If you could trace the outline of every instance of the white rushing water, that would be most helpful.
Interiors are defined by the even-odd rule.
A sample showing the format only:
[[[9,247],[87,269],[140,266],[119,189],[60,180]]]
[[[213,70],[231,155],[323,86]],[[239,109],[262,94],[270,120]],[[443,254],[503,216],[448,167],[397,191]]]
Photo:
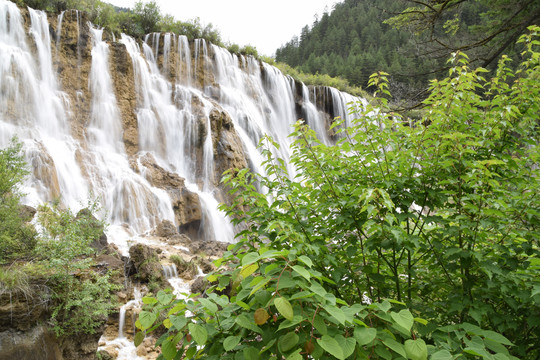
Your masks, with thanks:
[[[124,143],[124,122],[115,93],[109,42],[103,40],[103,30],[81,22],[79,13],[70,11],[57,15],[57,29],[51,29],[45,13],[29,9],[30,23],[26,25],[19,9],[8,0],[0,0],[0,147],[6,147],[14,134],[22,141],[32,175],[25,186],[26,202],[33,205],[57,199],[76,212],[91,198],[98,198],[103,209],[102,214],[109,224],[109,237],[126,255],[129,239],[139,240],[163,220],[175,221],[172,202],[167,192],[151,185],[141,158],[148,154],[166,171],[184,178],[186,188],[197,195],[201,204],[202,219],[199,232],[202,238],[229,242],[233,240],[234,232],[229,220],[217,207],[220,197],[219,181],[221,174],[217,173],[215,139],[211,115],[216,109],[229,115],[248,163],[255,171],[263,172],[261,155],[256,145],[264,134],[270,134],[281,147],[275,153],[287,162],[291,140],[288,136],[292,126],[300,116],[315,130],[323,142],[330,143],[324,110],[340,116],[350,122],[346,104],[357,99],[333,89],[300,87],[276,68],[253,58],[231,54],[226,50],[200,39],[190,42],[186,37],[172,34],[149,34],[142,44],[123,34],[119,40],[126,48],[133,65],[135,82],[138,153],[128,156]],[[88,83],[75,83],[76,96],[63,92],[56,64],[59,60],[66,22],[77,20],[76,63],[80,65],[84,58],[81,36],[89,32],[91,44],[91,64],[88,75]],[[331,105],[331,109],[321,109],[317,104],[320,99]],[[73,79],[83,79],[82,70],[76,67]],[[86,100],[87,114],[78,112]],[[83,128],[76,130],[75,118]],[[289,165],[289,173],[294,174],[294,169]]]

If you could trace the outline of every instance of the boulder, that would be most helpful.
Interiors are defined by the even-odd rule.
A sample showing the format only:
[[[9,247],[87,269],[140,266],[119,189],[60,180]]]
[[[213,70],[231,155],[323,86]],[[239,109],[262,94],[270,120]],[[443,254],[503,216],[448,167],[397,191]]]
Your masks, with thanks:
[[[147,283],[154,282],[164,286],[165,280],[157,251],[151,247],[141,244],[137,244],[130,247],[129,252],[131,262],[135,270],[137,278],[141,281]]]
[[[159,237],[166,238],[168,239],[178,235],[178,232],[176,227],[171,221],[167,220],[162,220],[158,225],[155,230],[155,235]]]
[[[53,360],[62,359],[62,354],[55,337],[47,330],[45,326],[37,326],[26,332],[17,331],[13,329],[6,331],[0,332],[0,360],[26,359],[41,360]]]
[[[148,181],[154,186],[166,190],[171,199],[176,222],[179,226],[179,231],[194,239],[199,238],[200,227],[202,220],[203,214],[199,197],[197,194],[190,191],[185,187],[185,180],[176,174],[168,171],[158,165],[154,157],[150,154],[146,154],[139,159],[141,163],[146,169],[145,174]]]
[[[195,279],[191,285],[190,290],[191,294],[203,294],[206,289],[208,288],[209,284],[209,283],[205,278],[204,276],[200,276]]]
[[[26,205],[20,205],[19,210],[19,215],[21,219],[25,222],[31,222],[34,217],[37,211],[36,209],[30,206]]]

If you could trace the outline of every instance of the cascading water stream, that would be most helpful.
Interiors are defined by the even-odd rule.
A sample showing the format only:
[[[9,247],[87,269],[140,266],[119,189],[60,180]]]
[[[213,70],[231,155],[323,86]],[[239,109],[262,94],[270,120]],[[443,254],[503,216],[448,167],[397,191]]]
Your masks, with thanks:
[[[66,94],[60,91],[52,65],[51,42],[47,18],[45,12],[29,9],[30,21],[29,33],[36,49],[35,57],[27,43],[23,21],[19,10],[13,3],[0,0],[0,27],[0,47],[2,55],[0,61],[0,87],[2,96],[0,114],[0,147],[6,146],[11,137],[17,135],[24,144],[27,160],[32,166],[34,178],[27,182],[24,190],[27,195],[25,201],[33,205],[59,198],[64,205],[74,209],[80,208],[80,202],[88,198],[88,188],[76,160],[76,156],[79,146],[70,135],[70,128],[67,115],[69,106],[69,101]]]

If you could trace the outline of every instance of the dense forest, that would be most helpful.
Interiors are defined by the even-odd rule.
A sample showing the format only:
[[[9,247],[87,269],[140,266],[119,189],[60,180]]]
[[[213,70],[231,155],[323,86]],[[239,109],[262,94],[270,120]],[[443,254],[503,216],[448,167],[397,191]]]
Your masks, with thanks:
[[[326,12],[310,26],[305,26],[300,34],[276,51],[276,60],[309,73],[322,73],[345,78],[353,85],[366,87],[369,75],[376,71],[384,71],[391,74],[390,81],[393,96],[410,98],[416,95],[424,96],[428,80],[448,69],[446,62],[452,52],[465,51],[470,55],[472,64],[486,67],[493,66],[496,59],[504,53],[518,59],[514,46],[518,36],[523,33],[528,25],[540,23],[540,6],[535,1],[431,1],[423,2],[403,0],[399,1],[385,0],[380,1],[346,0],[335,5],[332,13]]]

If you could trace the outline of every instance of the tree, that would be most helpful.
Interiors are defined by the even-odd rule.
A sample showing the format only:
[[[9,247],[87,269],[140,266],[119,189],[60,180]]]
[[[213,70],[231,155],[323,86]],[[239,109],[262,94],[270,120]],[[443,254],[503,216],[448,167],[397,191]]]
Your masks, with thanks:
[[[313,131],[300,122],[294,128],[291,160],[297,174],[288,174],[285,162],[272,154],[277,144],[267,137],[263,138],[264,177],[246,169],[226,172],[224,179],[236,203],[223,207],[242,229],[237,240],[216,264],[222,268],[207,278],[211,285],[203,297],[177,300],[167,291],[142,300],[147,305],[139,315],[136,345],[143,341],[143,332],[159,327],[162,314],[165,334],[157,341],[166,360],[185,354],[186,358],[228,359],[323,358],[351,359],[368,357],[422,359],[459,357],[497,359],[540,355],[540,246],[538,235],[540,229],[539,166],[540,56],[537,39],[540,28],[531,27],[532,34],[521,37],[525,60],[514,73],[504,56],[493,78],[486,81],[483,68],[470,69],[465,54],[454,54],[447,79],[432,82],[424,119],[411,123],[388,111],[386,98],[378,98],[378,106],[358,104],[350,110],[359,116],[347,127],[339,120],[331,128],[337,143],[329,147],[320,142]],[[380,95],[388,95],[387,73],[380,72],[370,76],[370,83]],[[259,188],[267,188],[267,194],[258,193]]]
[[[22,183],[28,172],[22,151],[22,144],[17,141],[17,139],[12,139],[10,145],[4,149],[0,149],[0,264],[15,258],[22,257],[27,257],[32,251],[36,243],[36,233],[32,226],[25,224],[26,220],[22,214],[20,201],[23,195],[21,188]]]
[[[161,15],[160,8],[154,0],[144,3],[141,1],[137,1],[133,9],[133,12],[141,29],[143,34],[146,34],[159,31],[159,24],[161,19]]]
[[[527,32],[527,27],[531,25],[540,25],[540,3],[533,0],[518,0],[509,2],[505,0],[487,1],[457,0],[430,0],[422,1],[404,0],[412,6],[386,22],[400,28],[407,28],[421,36],[416,39],[424,43],[426,55],[447,58],[451,52],[466,51],[474,55],[471,60],[483,67],[487,67],[493,64],[499,57],[515,44],[518,37]]]

